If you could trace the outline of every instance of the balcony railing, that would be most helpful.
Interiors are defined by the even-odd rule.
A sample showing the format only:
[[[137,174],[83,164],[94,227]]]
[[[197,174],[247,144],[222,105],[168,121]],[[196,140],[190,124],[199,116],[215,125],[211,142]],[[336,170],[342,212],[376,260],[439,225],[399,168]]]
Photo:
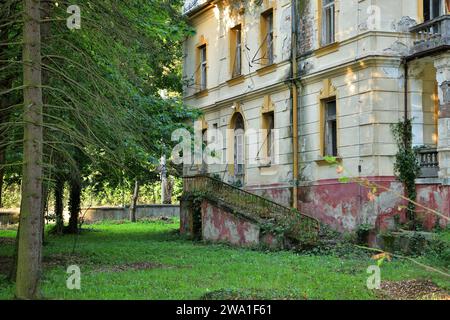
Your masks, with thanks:
[[[439,170],[439,162],[438,151],[433,148],[423,148],[418,151],[419,160],[421,168],[420,178],[437,178]]]
[[[411,55],[415,55],[426,54],[426,53],[440,48],[445,49],[450,47],[450,15],[442,15],[430,21],[414,26],[410,30],[414,35],[414,44],[411,51]]]

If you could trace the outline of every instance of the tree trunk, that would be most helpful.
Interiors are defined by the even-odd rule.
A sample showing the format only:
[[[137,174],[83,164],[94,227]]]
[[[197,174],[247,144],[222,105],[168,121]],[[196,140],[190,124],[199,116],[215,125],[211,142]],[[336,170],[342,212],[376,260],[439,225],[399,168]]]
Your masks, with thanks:
[[[139,187],[140,187],[138,179],[137,181],[136,179],[135,184],[134,191],[132,201],[130,208],[130,221],[132,222],[136,222],[136,212],[139,195]]]
[[[42,250],[42,221],[41,217],[42,211],[43,153],[42,147],[43,143],[43,117],[42,112],[43,104],[42,97],[40,23],[40,0],[23,0],[23,7],[24,16],[23,35],[23,84],[24,107],[23,118],[24,123],[23,170],[22,177],[23,181],[21,203],[19,239],[17,263],[16,294],[17,299],[35,299],[40,297],[39,286],[41,271],[42,258],[41,254]]]
[[[161,203],[164,204],[171,204],[171,188],[170,181],[167,176],[167,171],[166,158],[164,155],[161,159]]]
[[[78,176],[71,179],[70,186],[69,211],[70,213],[69,224],[67,229],[67,233],[72,234],[77,234],[78,232],[79,214],[81,210],[81,181],[80,183],[81,178]]]
[[[173,183],[172,179],[169,177],[170,178],[165,177],[162,186],[163,190],[162,191],[163,194],[162,203],[163,204],[169,205],[172,204],[172,199]]]
[[[47,0],[43,0],[41,3],[41,12],[40,10],[41,18],[41,43],[45,44],[49,41],[50,33],[50,26],[51,28],[50,20],[51,2]],[[45,222],[46,213],[48,213],[48,195],[50,191],[50,186],[48,181],[43,183],[43,196],[42,215],[43,231],[42,235],[43,239],[43,243],[45,243]],[[49,85],[49,72],[43,68],[42,73],[42,85]],[[45,111],[45,105],[48,104],[48,94],[43,90],[43,97],[42,97],[44,109]],[[47,58],[42,58],[42,64],[45,65],[49,63]],[[48,155],[48,149],[44,147],[43,153]],[[45,127],[43,134],[45,137]]]
[[[54,192],[55,204],[54,211],[56,219],[56,233],[60,235],[63,234],[64,228],[64,220],[63,216],[64,210],[63,200],[64,190],[64,181],[61,177],[57,176],[54,188]]]

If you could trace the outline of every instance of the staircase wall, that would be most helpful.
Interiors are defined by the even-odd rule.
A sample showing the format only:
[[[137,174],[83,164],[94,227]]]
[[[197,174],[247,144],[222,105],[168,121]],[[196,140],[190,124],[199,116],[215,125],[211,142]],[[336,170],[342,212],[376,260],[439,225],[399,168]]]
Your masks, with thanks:
[[[220,243],[226,243],[242,247],[253,247],[262,246],[275,249],[281,247],[282,243],[274,235],[263,233],[259,224],[227,207],[226,205],[207,199],[203,200],[199,208],[195,208],[192,201],[184,199],[181,204],[181,222],[180,233],[195,238],[201,237],[202,240]],[[200,230],[194,230],[194,226],[195,214],[201,214],[201,235],[198,234]]]

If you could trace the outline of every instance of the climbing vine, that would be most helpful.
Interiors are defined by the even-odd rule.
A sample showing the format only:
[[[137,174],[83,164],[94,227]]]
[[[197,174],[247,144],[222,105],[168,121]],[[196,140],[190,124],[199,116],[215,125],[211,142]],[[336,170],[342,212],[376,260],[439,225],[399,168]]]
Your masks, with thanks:
[[[398,151],[395,159],[394,170],[398,180],[403,183],[405,190],[405,196],[415,202],[417,197],[415,180],[419,177],[420,169],[420,164],[418,159],[417,152],[412,146],[412,123],[410,119],[406,119],[391,126],[392,131],[398,146]],[[410,201],[407,207],[408,217],[415,226],[416,222],[415,211],[416,207],[414,203]]]

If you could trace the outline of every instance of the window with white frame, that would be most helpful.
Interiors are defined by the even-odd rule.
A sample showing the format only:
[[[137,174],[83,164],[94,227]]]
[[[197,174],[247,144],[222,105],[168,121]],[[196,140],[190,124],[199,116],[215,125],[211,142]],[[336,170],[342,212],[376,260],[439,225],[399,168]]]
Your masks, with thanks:
[[[334,43],[335,41],[335,0],[322,0],[322,14],[321,29],[322,33],[321,38],[321,44],[322,46]]]

